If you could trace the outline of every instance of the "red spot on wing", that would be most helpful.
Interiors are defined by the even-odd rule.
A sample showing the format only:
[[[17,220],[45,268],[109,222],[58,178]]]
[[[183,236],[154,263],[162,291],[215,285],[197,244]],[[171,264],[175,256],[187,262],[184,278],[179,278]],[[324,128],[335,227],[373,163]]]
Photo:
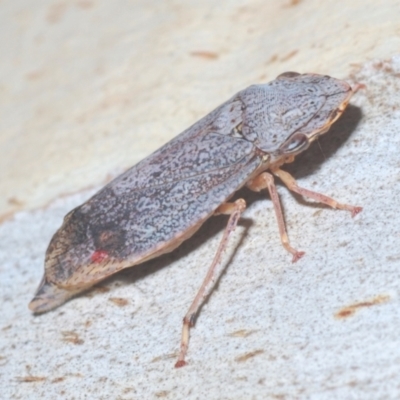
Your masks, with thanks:
[[[95,263],[99,263],[103,262],[107,257],[108,259],[108,253],[104,250],[96,250],[91,256],[91,261]]]

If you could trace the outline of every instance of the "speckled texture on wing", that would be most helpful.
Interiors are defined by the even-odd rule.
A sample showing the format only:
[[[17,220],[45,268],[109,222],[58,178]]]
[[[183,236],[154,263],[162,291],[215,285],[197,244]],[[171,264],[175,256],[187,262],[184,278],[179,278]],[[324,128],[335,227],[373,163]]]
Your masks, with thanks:
[[[128,260],[132,264],[142,259],[179,235],[186,232],[200,221],[205,219],[234,192],[244,184],[260,163],[259,157],[255,155],[255,147],[245,140],[211,132],[205,135],[194,136],[184,142],[170,143],[162,150],[146,159],[109,184],[87,202],[67,215],[63,225],[52,240],[47,253],[46,266],[46,273],[48,280],[61,286],[73,288],[97,281],[126,266]],[[106,253],[107,257],[101,266],[91,260],[92,253],[100,250]],[[148,164],[144,167],[146,173],[142,175],[143,164]]]
[[[68,214],[61,227],[52,238],[46,254],[44,279],[30,305],[34,312],[43,312],[55,307],[73,295],[123,268],[133,265],[171,250],[193,233],[212,213],[257,172],[267,169],[270,163],[285,162],[288,152],[303,142],[307,144],[323,133],[344,109],[352,93],[351,88],[347,83],[323,75],[286,73],[270,83],[252,86],[240,92],[144,160],[113,181],[88,201]]]

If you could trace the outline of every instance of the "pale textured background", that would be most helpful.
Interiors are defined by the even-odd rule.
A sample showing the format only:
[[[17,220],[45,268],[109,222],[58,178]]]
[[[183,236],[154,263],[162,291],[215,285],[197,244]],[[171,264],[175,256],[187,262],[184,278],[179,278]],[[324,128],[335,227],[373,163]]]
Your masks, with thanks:
[[[400,172],[400,57],[400,30],[398,22],[400,1],[351,1],[227,1],[216,6],[215,2],[83,1],[54,2],[3,1],[0,5],[1,38],[0,43],[0,213],[6,221],[0,226],[0,274],[1,290],[0,381],[3,398],[96,398],[237,399],[248,398],[379,399],[400,398],[399,224]],[[250,84],[267,81],[286,70],[323,73],[367,84],[367,88],[355,96],[353,105],[330,132],[289,168],[303,185],[365,208],[353,221],[347,213],[311,206],[280,188],[292,244],[308,253],[298,264],[290,264],[290,256],[281,248],[270,202],[245,190],[241,194],[250,204],[225,257],[232,260],[217,289],[202,310],[192,334],[186,369],[173,369],[184,314],[208,268],[227,218],[212,218],[199,233],[172,254],[120,274],[94,290],[41,317],[33,317],[26,307],[42,275],[45,248],[65,213],[86,199],[100,184],[153,151],[237,91]]]

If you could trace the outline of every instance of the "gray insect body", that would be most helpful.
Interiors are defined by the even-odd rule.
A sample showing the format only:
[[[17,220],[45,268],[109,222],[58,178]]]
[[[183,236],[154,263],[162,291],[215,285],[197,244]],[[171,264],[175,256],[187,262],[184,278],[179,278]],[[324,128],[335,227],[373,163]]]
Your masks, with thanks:
[[[225,203],[235,192],[246,184],[253,190],[269,189],[272,196],[268,169],[278,176],[293,190],[290,180],[279,167],[284,163],[292,161],[294,156],[304,150],[340,116],[354,91],[347,83],[327,76],[308,74],[285,73],[270,83],[252,86],[240,92],[151,155],[111,182],[85,203],[70,212],[65,218],[63,224],[53,237],[46,253],[44,278],[29,308],[35,312],[45,312],[60,305],[69,298],[122,269],[138,264],[172,250],[196,231],[204,221],[216,212],[231,214],[225,237],[234,229],[245,203]],[[330,198],[311,197],[337,208],[344,208],[356,213],[360,209],[338,203]],[[284,228],[280,225],[281,237],[285,247],[298,259],[302,254],[289,246]],[[273,199],[279,223],[284,223],[278,209],[279,200]],[[188,338],[190,320],[182,335]],[[187,344],[178,364],[183,365]]]

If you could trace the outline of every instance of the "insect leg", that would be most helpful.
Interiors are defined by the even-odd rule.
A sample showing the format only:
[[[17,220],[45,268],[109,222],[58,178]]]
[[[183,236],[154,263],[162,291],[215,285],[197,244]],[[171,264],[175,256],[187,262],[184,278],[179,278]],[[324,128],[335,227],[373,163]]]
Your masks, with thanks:
[[[243,212],[246,207],[246,203],[243,199],[239,199],[233,203],[227,202],[221,205],[215,210],[213,215],[215,216],[223,214],[226,215],[232,215],[238,208],[241,204],[243,201]]]
[[[301,258],[305,253],[297,250],[290,245],[288,237],[286,230],[285,223],[280,202],[279,198],[274,181],[274,177],[268,172],[263,172],[255,178],[248,182],[247,186],[250,190],[258,192],[264,189],[268,189],[271,199],[273,203],[278,225],[281,241],[285,249],[293,255],[292,262],[295,262]]]
[[[194,324],[197,312],[204,301],[209,295],[214,286],[215,283],[221,272],[218,268],[223,252],[226,249],[229,236],[234,230],[242,213],[246,209],[246,204],[243,199],[239,199],[232,203],[225,203],[218,208],[216,212],[218,214],[230,214],[230,216],[221,241],[213,261],[201,286],[196,296],[183,320],[180,352],[175,367],[178,368],[186,365],[185,358],[188,348],[190,329]]]
[[[299,187],[296,181],[289,173],[278,168],[271,169],[273,174],[279,177],[282,181],[288,188],[288,189],[301,195],[307,197],[336,209],[341,209],[350,211],[352,216],[353,217],[362,211],[362,207],[359,207],[346,204],[340,203],[333,199],[329,197],[319,193],[303,188]]]

